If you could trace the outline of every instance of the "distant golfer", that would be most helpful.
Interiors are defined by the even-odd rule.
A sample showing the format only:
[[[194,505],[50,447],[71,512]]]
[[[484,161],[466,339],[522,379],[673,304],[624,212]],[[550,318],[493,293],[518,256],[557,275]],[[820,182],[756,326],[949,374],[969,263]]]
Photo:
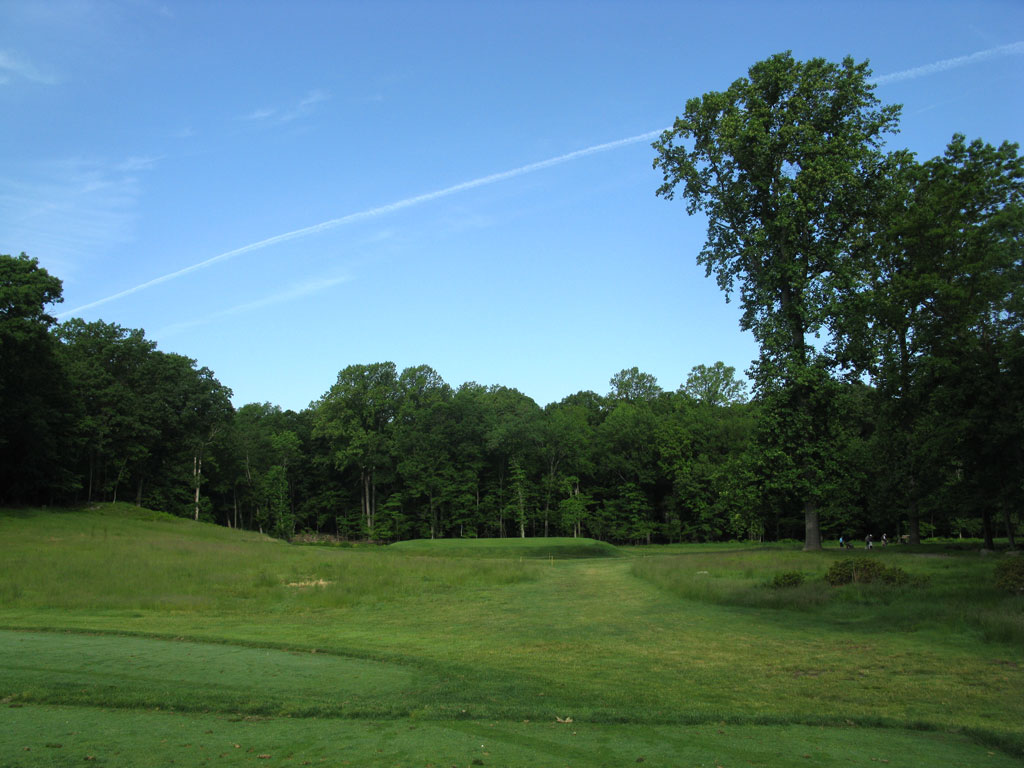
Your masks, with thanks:
[[[865,539],[866,545],[866,549],[873,549],[873,536],[869,533]]]

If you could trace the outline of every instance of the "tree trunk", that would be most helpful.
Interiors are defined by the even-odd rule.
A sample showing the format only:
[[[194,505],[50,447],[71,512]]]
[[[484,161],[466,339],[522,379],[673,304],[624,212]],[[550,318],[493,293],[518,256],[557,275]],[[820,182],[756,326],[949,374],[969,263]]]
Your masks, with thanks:
[[[982,508],[982,517],[984,544],[984,548],[990,550],[995,550],[991,509],[987,505]]]
[[[807,367],[806,333],[805,324],[799,309],[802,297],[798,289],[784,282],[780,289],[780,310],[789,325],[790,337],[790,355],[797,368],[803,370]],[[808,486],[804,490],[805,543],[804,551],[820,550],[822,546],[817,503],[807,496],[811,493]],[[794,407],[798,412],[806,409],[808,401],[807,393],[802,389],[803,385],[788,381],[783,385],[794,390],[796,397]],[[811,474],[810,467],[805,464],[801,469],[803,476],[807,479]],[[780,262],[786,262],[787,255],[782,251]],[[803,457],[802,462],[808,462],[809,458]]]
[[[361,514],[368,531],[370,518],[369,507],[369,483],[368,474],[365,468],[362,468],[360,477],[361,483]]]
[[[1014,527],[1010,510],[1010,505],[1004,502],[1003,507],[1003,514],[1007,535],[1010,550],[1012,551],[1017,549],[1015,540]]]
[[[115,482],[112,502],[116,503],[119,485],[123,477],[127,463],[127,459],[122,461],[121,467],[119,467]]]
[[[912,545],[917,545],[921,543],[920,532],[920,520],[915,508],[908,513],[908,542]]]
[[[200,494],[202,463],[202,458],[201,454],[194,454],[194,482],[195,486],[194,499],[194,517],[195,521],[199,521],[200,503]]]
[[[1002,503],[1002,521],[1007,527],[1007,538],[1010,543],[1010,550],[1013,551],[1017,549],[1017,539],[1014,535],[1014,521],[1013,516],[1010,512],[1010,503],[1006,501]]]
[[[921,543],[920,532],[920,520],[915,492],[915,484],[912,478],[910,482],[911,490],[911,496],[908,506],[908,542],[912,545],[918,545]]]
[[[374,530],[376,503],[375,477],[373,468],[361,468],[362,494],[362,509],[367,531],[368,539],[374,540]]]
[[[805,540],[804,551],[820,550],[822,549],[819,519],[817,506],[814,502],[806,501],[804,505],[805,527]]]

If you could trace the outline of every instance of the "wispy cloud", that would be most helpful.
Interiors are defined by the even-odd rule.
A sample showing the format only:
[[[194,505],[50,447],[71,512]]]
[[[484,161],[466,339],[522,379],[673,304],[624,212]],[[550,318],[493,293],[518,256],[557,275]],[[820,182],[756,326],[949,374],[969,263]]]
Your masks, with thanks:
[[[386,205],[368,209],[281,234],[242,246],[111,295],[66,311],[57,316],[62,318],[96,307],[186,275],[244,254],[349,224],[383,216],[462,192],[496,183],[600,153],[651,140],[660,135],[664,129],[658,130],[589,147],[506,171],[485,176],[431,192],[406,198]]]
[[[246,115],[242,116],[241,120],[252,121],[262,121],[275,115],[276,111],[275,109],[267,108],[260,108],[262,109],[257,109]]]
[[[125,173],[133,173],[141,171],[153,169],[159,161],[163,159],[163,156],[132,156],[118,163],[114,167],[118,172]]]
[[[280,292],[248,302],[229,307],[193,320],[176,323],[166,327],[156,334],[160,336],[169,336],[191,328],[201,326],[222,318],[245,313],[289,302],[315,294],[351,280],[350,276],[340,276],[329,278],[319,278],[295,284]]]
[[[874,85],[882,85],[915,79],[978,63],[998,57],[1024,54],[1024,40],[1014,43],[990,48],[967,55],[951,58],[873,78]]]
[[[264,107],[256,109],[240,118],[245,121],[255,122],[287,123],[312,114],[316,105],[329,99],[329,95],[325,92],[320,90],[313,90],[297,102],[286,106],[272,107]]]
[[[33,167],[26,178],[0,178],[0,220],[4,235],[31,254],[41,258],[71,279],[84,260],[102,254],[112,246],[126,242],[132,237],[141,187],[139,172],[154,165],[156,158],[131,158],[119,162],[73,159]]]
[[[329,100],[329,96],[326,92],[316,89],[309,92],[299,103],[299,107],[308,107],[321,102]]]
[[[33,82],[46,85],[53,85],[58,82],[56,78],[41,71],[32,64],[9,51],[0,50],[0,84],[5,84],[17,79],[24,79]]]

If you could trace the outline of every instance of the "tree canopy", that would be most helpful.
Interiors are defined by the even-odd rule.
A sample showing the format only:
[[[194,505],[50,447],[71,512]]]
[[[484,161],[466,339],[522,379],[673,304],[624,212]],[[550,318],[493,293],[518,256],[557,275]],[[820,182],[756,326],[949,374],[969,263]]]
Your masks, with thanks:
[[[880,106],[873,94],[868,65],[848,58],[838,65],[821,59],[799,62],[786,52],[758,63],[724,92],[711,92],[687,102],[685,111],[654,145],[664,181],[656,194],[672,200],[680,184],[690,213],[703,212],[708,218],[707,239],[698,259],[729,296],[738,286],[743,310],[741,325],[759,341],[760,356],[752,371],[759,394],[771,399],[782,423],[798,423],[798,429],[775,429],[762,433],[788,461],[790,484],[798,487],[805,514],[805,549],[820,548],[818,511],[827,482],[820,473],[834,435],[828,407],[821,407],[835,360],[810,342],[829,324],[836,302],[859,273],[854,245],[877,210],[876,195],[889,163],[881,148],[885,135],[895,130],[899,107]]]

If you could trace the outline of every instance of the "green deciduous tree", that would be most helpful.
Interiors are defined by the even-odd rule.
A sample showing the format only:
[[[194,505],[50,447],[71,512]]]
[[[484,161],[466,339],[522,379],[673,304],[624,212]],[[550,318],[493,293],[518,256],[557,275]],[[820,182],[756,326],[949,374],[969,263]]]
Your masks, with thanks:
[[[711,366],[699,365],[693,367],[680,391],[702,404],[713,406],[723,406],[735,403],[742,403],[746,401],[746,383],[735,379],[735,368],[718,361]]]
[[[153,382],[150,358],[156,347],[155,343],[146,339],[143,332],[100,321],[87,322],[74,317],[55,329],[65,370],[73,385],[77,430],[83,453],[77,460],[77,468],[84,476],[86,501],[96,498],[117,499],[118,488],[150,458],[150,449],[162,438],[173,444],[173,436],[161,434],[172,414],[162,414],[157,403],[150,402],[146,395]]]
[[[784,52],[756,64],[724,92],[712,92],[688,101],[683,115],[657,140],[655,165],[664,175],[657,194],[671,200],[681,190],[689,213],[703,212],[708,219],[707,240],[698,258],[728,295],[738,287],[742,311],[741,327],[752,332],[761,349],[753,371],[758,395],[772,397],[782,419],[800,422],[801,430],[774,430],[776,448],[789,458],[794,501],[803,508],[806,549],[821,548],[818,512],[822,499],[821,461],[831,453],[832,425],[820,421],[831,413],[824,405],[835,360],[811,343],[834,316],[836,299],[862,274],[852,254],[867,225],[877,217],[877,190],[888,171],[888,160],[881,150],[885,135],[895,129],[900,109],[880,106],[873,94],[868,65],[846,58],[840,65],[816,58],[802,63]]]
[[[233,501],[236,505],[240,502],[244,512],[260,530],[284,538],[290,537],[295,520],[292,486],[292,476],[303,458],[301,441],[296,431],[300,426],[298,415],[267,403],[250,403],[239,408],[235,414],[228,443],[235,455],[234,479],[238,487],[234,491]]]
[[[506,535],[505,523],[512,500],[510,494],[510,469],[516,464],[529,475],[534,475],[541,425],[542,411],[532,399],[515,389],[501,386],[491,386],[483,399],[486,426],[484,449],[490,461],[491,481],[486,500],[490,509],[497,513],[497,519],[492,521],[492,529],[502,537]]]
[[[555,500],[563,496],[568,477],[574,478],[575,496],[579,494],[579,476],[589,470],[589,454],[594,432],[589,422],[586,409],[581,406],[562,403],[556,403],[545,408],[540,431],[540,452],[544,465],[544,473],[541,483],[543,494],[543,535],[547,536],[549,532],[550,514]]]
[[[949,516],[978,515],[988,547],[993,545],[993,512],[1001,513],[1008,537],[1013,540],[1012,512],[1021,504],[1021,387],[1019,359],[1024,318],[1020,310],[1024,273],[1021,244],[1024,234],[1024,163],[1015,144],[992,145],[955,135],[943,155],[920,164],[904,156],[899,173],[892,176],[884,224],[870,243],[875,258],[867,264],[866,287],[845,304],[851,310],[841,324],[850,359],[860,358],[880,392],[879,443],[885,458],[883,475],[891,503],[908,514],[911,541],[919,541],[918,518],[927,509]]]
[[[578,477],[572,476],[567,476],[564,481],[564,490],[569,494],[559,502],[559,511],[563,527],[571,531],[574,538],[579,538],[582,534],[583,525],[587,520],[592,500],[589,495],[581,493]]]
[[[733,536],[749,535],[752,526],[748,450],[754,426],[753,407],[744,404],[718,405],[676,396],[673,410],[657,422],[656,433],[660,468],[672,485],[671,506],[674,516],[667,537],[700,541],[714,541]]]
[[[403,510],[407,503],[414,511],[425,503],[430,539],[442,535],[444,524],[442,514],[459,495],[459,477],[454,465],[456,459],[449,452],[454,449],[451,418],[452,391],[439,374],[427,365],[421,365],[404,369],[398,380],[399,402],[395,424],[394,446],[398,472],[402,482]]]
[[[354,468],[358,471],[362,518],[365,532],[372,539],[374,535],[375,519],[378,503],[377,495],[378,481],[392,470],[392,451],[393,423],[400,398],[395,363],[384,363],[349,366],[340,372],[336,382],[316,406],[314,434],[326,439],[330,447],[332,460],[339,470]]]
[[[609,380],[611,388],[608,398],[612,400],[632,402],[650,401],[658,397],[663,392],[653,375],[641,371],[635,366],[629,369],[623,369]]]
[[[56,357],[55,346],[47,332],[56,320],[48,312],[48,306],[62,301],[62,282],[39,266],[37,261],[23,253],[18,256],[0,255],[0,503],[25,502],[51,499],[55,493],[71,492],[75,480],[63,462],[69,446],[70,423],[67,413],[70,403],[66,379]]]
[[[62,365],[72,385],[77,450],[68,454],[67,461],[82,477],[87,501],[96,498],[117,499],[120,488],[134,484],[136,502],[142,504],[145,486],[157,507],[199,519],[205,463],[211,442],[224,430],[231,416],[230,390],[222,385],[208,368],[198,367],[196,361],[182,355],[160,352],[142,331],[99,321],[88,322],[75,318],[56,328]]]

